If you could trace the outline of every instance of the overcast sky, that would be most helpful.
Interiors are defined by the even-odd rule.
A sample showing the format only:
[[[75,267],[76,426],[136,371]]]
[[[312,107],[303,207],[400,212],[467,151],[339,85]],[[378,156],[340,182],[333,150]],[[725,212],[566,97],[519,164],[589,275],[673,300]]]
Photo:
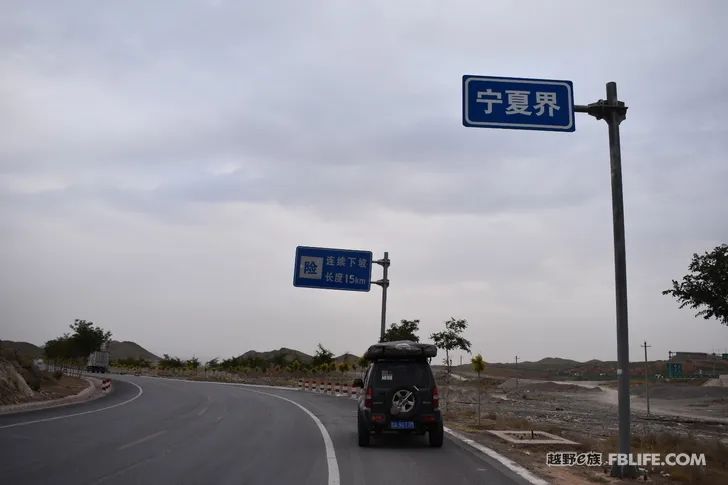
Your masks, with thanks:
[[[232,2],[221,1],[153,2],[2,2],[0,20],[0,338],[41,343],[66,331],[75,317],[95,321],[121,340],[134,340],[155,353],[208,358],[288,346],[312,353],[318,341],[337,353],[360,353],[378,338],[381,289],[363,293],[293,288],[291,279],[296,245],[389,251],[391,260],[388,322],[418,318],[425,339],[452,315],[470,321],[466,336],[487,361],[535,360],[544,357],[616,359],[611,197],[606,123],[579,113],[574,133],[464,128],[461,121],[462,74],[573,80],[576,103],[587,104],[605,96],[605,82],[614,80],[629,110],[622,128],[631,359],[641,358],[641,342],[648,339],[654,358],[667,358],[667,350],[727,351],[728,327],[696,317],[660,292],[685,273],[692,254],[728,242],[728,124],[726,2],[668,2],[390,2]]]

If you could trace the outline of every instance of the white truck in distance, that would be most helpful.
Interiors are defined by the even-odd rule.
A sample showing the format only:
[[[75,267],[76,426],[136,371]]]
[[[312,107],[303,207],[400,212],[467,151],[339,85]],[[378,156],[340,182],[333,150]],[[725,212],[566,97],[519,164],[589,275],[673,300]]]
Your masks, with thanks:
[[[93,372],[106,373],[108,369],[109,365],[109,352],[104,350],[98,350],[89,355],[86,371]]]

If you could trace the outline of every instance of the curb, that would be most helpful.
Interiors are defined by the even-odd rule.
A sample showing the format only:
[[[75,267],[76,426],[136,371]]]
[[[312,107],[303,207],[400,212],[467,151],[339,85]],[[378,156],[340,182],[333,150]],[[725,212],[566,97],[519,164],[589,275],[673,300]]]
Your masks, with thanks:
[[[47,409],[60,407],[94,400],[106,395],[102,392],[94,392],[101,387],[101,380],[91,377],[81,376],[81,378],[87,381],[89,385],[77,394],[56,399],[40,401],[36,401],[0,406],[0,415],[6,415],[20,413],[28,411]]]

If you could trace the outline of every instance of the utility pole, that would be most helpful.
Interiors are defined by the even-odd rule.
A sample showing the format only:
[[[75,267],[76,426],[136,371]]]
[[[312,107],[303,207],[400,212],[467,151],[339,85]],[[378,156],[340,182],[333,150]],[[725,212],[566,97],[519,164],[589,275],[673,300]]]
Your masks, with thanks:
[[[645,363],[645,367],[644,376],[645,380],[644,384],[647,408],[647,415],[650,416],[650,400],[649,395],[648,378],[649,374],[648,367],[647,348],[652,346],[649,346],[645,340],[642,346],[644,349]]]
[[[382,298],[381,317],[380,342],[384,342],[386,320],[387,291],[389,284],[388,273],[388,269],[391,263],[388,257],[388,252],[384,252],[384,258],[373,262],[382,266],[383,266],[383,279],[371,283],[377,284],[382,287]]]

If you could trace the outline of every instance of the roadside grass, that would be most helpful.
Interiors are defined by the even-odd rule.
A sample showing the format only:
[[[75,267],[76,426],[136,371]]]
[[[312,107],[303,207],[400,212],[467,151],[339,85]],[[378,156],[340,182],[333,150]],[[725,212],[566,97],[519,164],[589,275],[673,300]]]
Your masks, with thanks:
[[[649,433],[641,435],[635,435],[632,439],[633,452],[648,453],[658,453],[664,458],[667,454],[674,453],[704,454],[706,459],[706,466],[678,466],[652,467],[652,471],[667,473],[672,480],[687,483],[724,484],[728,483],[728,447],[718,439],[701,439],[692,434],[683,435],[676,433]]]
[[[718,439],[709,439],[699,438],[690,433],[686,434],[662,432],[658,433],[649,432],[647,433],[633,433],[631,443],[631,453],[658,454],[664,460],[667,455],[673,453],[704,454],[706,459],[706,466],[648,466],[642,469],[643,474],[646,471],[650,481],[654,483],[668,483],[723,484],[728,483],[728,446],[724,444]],[[614,435],[604,440],[596,440],[581,436],[579,451],[599,451],[605,456],[618,450],[618,437]]]

